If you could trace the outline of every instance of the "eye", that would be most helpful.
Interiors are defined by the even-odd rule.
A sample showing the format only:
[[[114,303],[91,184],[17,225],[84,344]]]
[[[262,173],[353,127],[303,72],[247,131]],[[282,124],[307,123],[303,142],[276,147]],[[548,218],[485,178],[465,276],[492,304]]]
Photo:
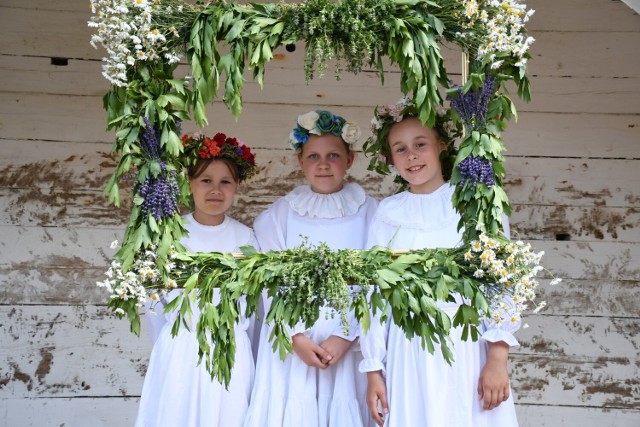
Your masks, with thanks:
[[[310,154],[306,157],[313,160],[316,160],[318,158],[318,154],[313,153],[315,154]]]
[[[231,181],[229,180],[223,179],[222,181],[221,179],[221,184],[231,184]]]
[[[336,153],[330,153],[328,157],[333,159],[340,158],[340,154]]]
[[[209,184],[211,183],[211,179],[207,178],[205,178],[201,180],[202,183]]]
[[[405,152],[406,148],[402,146],[399,146],[394,149],[394,152],[399,153]]]

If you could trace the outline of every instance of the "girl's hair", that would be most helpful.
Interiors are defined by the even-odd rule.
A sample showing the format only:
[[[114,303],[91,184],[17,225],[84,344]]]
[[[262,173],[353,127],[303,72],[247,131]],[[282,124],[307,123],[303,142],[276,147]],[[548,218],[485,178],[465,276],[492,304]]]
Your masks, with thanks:
[[[232,176],[235,181],[240,181],[240,173],[239,166],[229,158],[221,157],[216,158],[198,159],[195,164],[190,165],[187,169],[187,174],[189,179],[194,179],[199,177],[206,169],[210,165],[215,161],[218,161],[226,164],[231,173]]]
[[[414,102],[408,98],[402,98],[399,102],[393,105],[385,105],[376,107],[371,128],[371,135],[364,144],[363,149],[366,155],[371,156],[370,164],[368,168],[384,175],[390,174],[391,154],[388,139],[389,130],[397,123],[405,119],[414,117],[418,119],[418,112]],[[457,153],[455,141],[461,134],[461,125],[451,120],[450,110],[437,110],[435,124],[432,128],[437,132],[440,140],[447,148],[440,153],[441,166],[443,177],[447,182],[451,177]],[[404,188],[408,183],[398,175],[394,180]]]
[[[347,153],[348,154],[352,152],[352,150],[355,154],[355,152],[352,148],[351,144],[347,143],[341,136],[339,136],[342,141]],[[296,148],[295,149],[296,153],[300,154],[303,150],[305,144],[301,144]],[[319,135],[317,136],[321,136],[323,135]]]

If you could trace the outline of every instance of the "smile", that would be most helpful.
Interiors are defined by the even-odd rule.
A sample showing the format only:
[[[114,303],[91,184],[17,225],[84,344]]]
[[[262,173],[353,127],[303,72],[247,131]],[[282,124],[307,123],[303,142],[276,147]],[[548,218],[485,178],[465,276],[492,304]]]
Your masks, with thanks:
[[[415,172],[420,170],[425,167],[423,166],[425,165],[421,165],[417,166],[414,166],[407,168],[407,171],[411,172]]]

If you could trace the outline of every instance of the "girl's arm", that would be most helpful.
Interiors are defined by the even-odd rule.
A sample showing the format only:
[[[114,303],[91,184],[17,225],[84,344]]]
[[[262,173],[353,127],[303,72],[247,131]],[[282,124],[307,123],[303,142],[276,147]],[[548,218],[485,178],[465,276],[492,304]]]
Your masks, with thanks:
[[[384,417],[389,413],[388,406],[386,388],[385,382],[381,371],[367,372],[367,388],[366,401],[370,415],[375,422],[381,427],[384,423]]]
[[[483,403],[483,408],[486,410],[494,409],[509,398],[510,392],[507,363],[508,363],[509,345],[503,341],[498,342],[492,342],[488,343],[488,349],[487,360],[481,372],[478,383],[478,397]]]

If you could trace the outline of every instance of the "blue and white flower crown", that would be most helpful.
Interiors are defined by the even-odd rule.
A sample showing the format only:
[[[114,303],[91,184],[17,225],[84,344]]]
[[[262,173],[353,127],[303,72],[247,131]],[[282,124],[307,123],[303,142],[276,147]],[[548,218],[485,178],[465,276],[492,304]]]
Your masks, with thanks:
[[[348,122],[342,117],[325,110],[314,110],[297,117],[297,125],[290,134],[289,141],[292,147],[296,150],[301,149],[302,145],[306,143],[311,135],[321,135],[329,133],[341,137],[350,147],[361,137],[361,130],[356,124]]]

